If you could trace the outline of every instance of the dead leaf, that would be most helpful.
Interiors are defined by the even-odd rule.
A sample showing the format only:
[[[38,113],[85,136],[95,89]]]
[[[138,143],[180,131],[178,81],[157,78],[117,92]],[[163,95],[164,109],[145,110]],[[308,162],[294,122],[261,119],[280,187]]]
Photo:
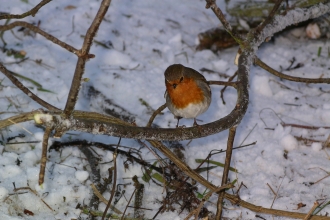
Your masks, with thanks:
[[[297,206],[297,210],[299,210],[301,208],[306,206],[306,204],[300,203],[298,203]]]
[[[77,6],[69,5],[64,8],[65,10],[69,10],[76,9],[76,7]]]
[[[31,216],[34,216],[34,213],[32,211],[25,209],[24,210],[24,214]]]

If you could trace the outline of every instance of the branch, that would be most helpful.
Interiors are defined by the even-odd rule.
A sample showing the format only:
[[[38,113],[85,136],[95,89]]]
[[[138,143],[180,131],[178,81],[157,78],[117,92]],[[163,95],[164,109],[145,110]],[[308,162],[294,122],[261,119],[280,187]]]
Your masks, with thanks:
[[[222,187],[216,187],[193,170],[183,162],[177,158],[173,152],[168,149],[168,148],[157,141],[149,141],[150,144],[159,150],[191,178],[195,180],[209,189],[214,192],[218,192],[222,189],[228,188],[228,186]],[[269,209],[254,205],[250,203],[246,202],[231,194],[225,193],[225,198],[232,202],[232,203],[240,205],[252,211],[269,214],[285,216],[292,217],[300,218],[304,218],[307,214],[300,213],[290,212],[272,209]],[[25,113],[18,116],[11,117],[10,120],[15,121],[21,122],[31,120],[36,113],[40,113],[40,111],[32,111],[34,112]],[[9,120],[4,120],[0,121],[0,130],[4,124],[8,125],[13,124]],[[314,216],[310,219],[315,220],[322,219],[326,220],[330,220],[330,217]],[[81,118],[84,114],[82,112],[78,112],[74,111],[72,115],[79,113]],[[107,116],[100,115],[101,116],[105,117]],[[117,120],[121,121],[118,118]]]
[[[255,31],[257,32],[255,33],[260,33],[267,24],[269,24],[275,15],[275,14],[280,6],[283,0],[277,0],[277,1],[274,6],[272,10],[264,22],[263,22],[257,27]]]
[[[329,12],[330,12],[330,3],[328,0],[326,4],[320,3],[315,5],[308,8],[296,8],[298,9],[288,11],[285,15],[278,15],[273,18],[269,24],[265,26],[265,28],[260,32],[261,33],[256,35],[253,32],[249,33],[251,40],[250,39],[251,45],[252,46],[259,46],[264,42],[266,38],[270,37],[274,34],[281,31],[287,27],[307,20],[316,18],[321,16]]]
[[[225,164],[223,172],[222,181],[221,185],[223,186],[227,184],[230,165],[232,155],[233,145],[235,137],[236,131],[237,126],[233,126],[235,127],[230,128],[229,133],[227,144],[226,156],[225,160]],[[223,206],[223,200],[225,195],[225,191],[221,191],[218,197],[217,208],[216,218],[219,219],[221,219],[222,212]]]
[[[211,8],[216,16],[217,16],[220,21],[223,25],[229,34],[230,33],[232,36],[232,28],[228,21],[226,19],[220,8],[216,5],[216,1],[214,0],[206,0],[206,4],[207,3],[205,7],[206,9]]]
[[[102,220],[104,220],[106,216],[106,214],[111,205],[112,200],[114,196],[117,183],[116,184],[117,180],[117,154],[118,156],[117,150],[120,144],[121,140],[121,138],[120,137],[115,151],[113,155],[113,160],[114,164],[113,169],[113,184],[112,186],[110,198],[107,204],[103,214],[102,216]]]
[[[41,35],[47,39],[60,46],[68,51],[78,55],[79,54],[79,50],[76,49],[70,45],[66,44],[66,43],[61,41],[52,35],[51,35],[37,27],[29,23],[22,21],[16,21],[7,25],[0,25],[0,31],[4,31],[13,29],[15,27],[19,26],[27,28]]]
[[[325,83],[330,84],[330,78],[321,78],[315,79],[309,78],[305,78],[290,76],[277,71],[269,66],[258,58],[259,57],[255,57],[254,63],[264,69],[270,73],[283,79],[285,79],[291,81],[307,83]]]
[[[51,111],[55,111],[59,110],[59,109],[52,105],[46,102],[37,96],[30,90],[21,83],[13,74],[0,63],[0,71],[5,75],[6,75],[9,80],[22,91],[33,100],[42,106]]]
[[[139,127],[135,127],[131,124],[117,118],[111,117],[96,113],[79,111],[74,111],[71,118],[61,118],[59,112],[53,112],[51,115],[52,120],[49,121],[45,120],[39,123],[45,125],[51,123],[56,129],[56,136],[60,136],[69,130],[81,131],[96,134],[101,134],[121,137],[124,138],[145,139],[154,140],[185,140],[198,138],[221,132],[239,123],[242,119],[247,109],[249,96],[248,89],[248,69],[251,64],[251,60],[246,59],[247,55],[243,53],[240,57],[241,63],[244,65],[240,65],[238,71],[237,89],[238,93],[236,106],[229,115],[214,122],[208,124],[186,128],[161,128]],[[18,117],[19,118],[9,118],[16,123],[22,122],[22,118]],[[4,120],[0,122],[0,128],[9,124]]]
[[[219,81],[208,81],[210,85],[223,85],[227,87],[227,86],[231,86],[237,89],[237,84],[236,82],[232,82],[228,81],[229,82]]]
[[[161,106],[155,111],[154,111],[147,124],[146,127],[150,127],[154,119],[157,115],[161,113],[161,111],[162,111],[167,107],[166,103]]]
[[[43,137],[42,148],[42,154],[40,164],[39,180],[38,183],[40,187],[44,182],[45,171],[46,167],[47,157],[47,152],[48,142],[50,134],[53,129],[52,127],[46,127]]]
[[[68,118],[71,114],[77,101],[77,99],[81,84],[81,80],[84,72],[85,64],[88,59],[94,57],[90,55],[89,54],[90,49],[93,39],[95,36],[100,24],[104,17],[110,5],[111,1],[112,0],[103,0],[97,13],[93,21],[86,34],[82,48],[79,53],[78,55],[79,57],[76,65],[75,72],[73,77],[72,82],[67,101],[64,111],[64,115]]]
[[[14,18],[18,19],[26,17],[30,15],[32,15],[34,18],[35,14],[39,11],[39,9],[51,1],[53,0],[42,0],[41,2],[29,11],[24,13],[20,15],[6,14],[4,14],[0,15],[0,20],[5,19],[10,19]]]
[[[257,206],[250,203],[246,202],[242,200],[237,196],[226,193],[225,194],[225,198],[229,200],[232,203],[236,205],[239,205],[252,211],[259,213],[270,214],[270,215],[283,216],[293,218],[297,218],[302,219],[306,217],[306,214],[304,213],[292,212],[280,210],[275,209],[265,208],[261,206]],[[321,216],[313,215],[315,216],[310,216],[312,217],[308,220],[330,220],[330,217],[325,216]]]

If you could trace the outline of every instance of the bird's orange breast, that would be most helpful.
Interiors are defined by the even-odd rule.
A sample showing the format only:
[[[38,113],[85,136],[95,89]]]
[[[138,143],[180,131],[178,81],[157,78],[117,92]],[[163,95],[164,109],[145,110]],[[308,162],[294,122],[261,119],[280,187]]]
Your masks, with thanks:
[[[195,81],[191,78],[184,78],[183,82],[179,82],[179,80],[175,81],[166,82],[166,87],[168,95],[169,95],[174,106],[181,109],[187,107],[190,103],[195,104],[203,101],[204,100],[204,96],[203,92],[197,85]],[[173,87],[173,84],[177,84],[176,88]]]

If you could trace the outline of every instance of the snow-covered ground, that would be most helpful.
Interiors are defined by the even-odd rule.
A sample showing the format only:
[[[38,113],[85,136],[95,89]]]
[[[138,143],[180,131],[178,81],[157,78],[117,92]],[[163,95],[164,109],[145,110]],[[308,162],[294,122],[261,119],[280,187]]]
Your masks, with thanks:
[[[150,116],[150,111],[140,100],[147,102],[153,110],[164,104],[164,71],[170,64],[179,63],[197,70],[204,68],[231,75],[238,69],[233,63],[237,48],[226,49],[216,54],[208,50],[200,51],[195,50],[198,43],[197,34],[220,24],[211,10],[205,9],[205,2],[201,0],[161,1],[143,0],[137,1],[127,0],[121,1],[113,0],[95,39],[108,45],[110,50],[94,42],[91,52],[97,56],[87,63],[84,77],[91,79],[84,83],[76,109],[104,113],[105,106],[109,104],[105,99],[129,112],[139,126],[145,126]],[[245,201],[268,208],[307,213],[316,201],[329,202],[330,178],[321,179],[327,176],[329,171],[328,148],[322,149],[321,142],[307,143],[297,140],[296,136],[325,142],[330,132],[324,128],[313,130],[284,126],[280,123],[291,123],[323,127],[330,125],[330,86],[325,84],[306,84],[282,80],[257,67],[252,67],[250,77],[250,101],[248,110],[237,131],[235,146],[258,142],[254,145],[234,150],[232,164],[240,173],[229,173],[230,180],[238,179],[235,192],[242,181],[246,187],[240,189],[239,196]],[[84,216],[76,204],[87,205],[92,196],[90,168],[85,157],[77,147],[67,147],[59,151],[49,151],[44,188],[38,187],[38,179],[43,131],[32,123],[24,123],[1,130],[0,162],[0,219],[76,219]],[[41,84],[42,88],[53,92],[38,91],[36,86],[27,81],[21,81],[40,97],[58,108],[64,109],[76,62],[76,56],[38,35],[29,34],[16,28],[13,35],[9,30],[3,34],[8,48],[25,51],[30,59],[20,64],[9,64],[18,60],[0,52],[0,60],[10,70],[33,79]],[[257,55],[270,66],[278,70],[288,68],[293,57],[305,66],[284,73],[300,77],[323,78],[330,77],[329,47],[330,42],[325,40],[311,40],[296,37],[297,29],[294,36],[291,32],[277,36],[274,40],[261,46]],[[40,20],[40,28],[76,48],[80,48],[83,38],[98,9],[100,1],[53,1],[41,9],[36,16],[22,19],[37,24]],[[2,75],[0,89],[1,107],[1,120],[20,112],[26,112],[41,108]],[[194,159],[204,159],[211,150],[225,149],[228,131],[203,138],[181,142],[185,149],[186,162],[193,168],[198,166]],[[228,88],[224,94],[226,106],[220,98],[220,86],[212,86],[212,102],[208,111],[199,117],[201,124],[213,121],[227,115],[233,108],[236,102],[236,89]],[[160,206],[155,199],[163,199],[162,188],[152,183],[145,183],[145,193],[143,203],[146,218],[152,218]],[[141,167],[135,163],[125,170],[123,163],[127,157],[119,156],[117,160],[118,168],[117,182],[122,184],[129,183],[135,174],[143,184]],[[1,11],[19,15],[40,2],[36,0],[22,1],[1,1]],[[71,132],[62,137],[62,141],[78,139],[113,144],[118,143],[118,138]],[[255,219],[255,213],[233,205],[226,201],[223,216],[232,219]],[[99,166],[102,177],[107,177],[108,170],[112,165],[113,153],[94,147],[93,149],[102,159]],[[157,116],[154,123],[162,127],[175,127],[177,121],[166,108],[163,115]],[[133,185],[126,185],[124,195],[115,206],[123,212],[134,189]],[[180,214],[176,212],[168,212],[158,215],[156,219],[185,219],[186,211]],[[221,183],[222,167],[211,170],[209,178],[215,186]],[[134,140],[123,139],[121,145],[136,149],[141,146]],[[149,162],[155,161],[155,156],[143,147],[140,154]],[[202,72],[208,80],[228,80],[215,73]],[[213,195],[205,206],[215,213],[217,197]],[[87,94],[91,85],[103,95],[90,98]],[[224,154],[217,154],[210,159],[224,163]],[[37,195],[28,190],[20,190],[15,194],[13,182],[17,188],[29,186]],[[182,119],[180,125],[192,126],[193,120]],[[33,217],[23,214],[25,209],[34,212]],[[330,212],[330,208],[326,207],[319,214]],[[110,194],[108,190],[103,196],[109,200]],[[13,144],[26,141],[38,141],[33,143]],[[100,203],[99,210],[104,210],[105,205]],[[40,200],[42,199],[50,206],[52,211]],[[26,136],[7,140],[21,134]],[[127,213],[132,215],[133,209],[129,208]],[[267,220],[272,216],[261,215]],[[205,189],[199,185],[199,193]],[[271,188],[277,193],[276,200]],[[299,204],[307,205],[298,209]],[[41,64],[32,60],[42,60]],[[320,46],[322,50],[318,56]]]

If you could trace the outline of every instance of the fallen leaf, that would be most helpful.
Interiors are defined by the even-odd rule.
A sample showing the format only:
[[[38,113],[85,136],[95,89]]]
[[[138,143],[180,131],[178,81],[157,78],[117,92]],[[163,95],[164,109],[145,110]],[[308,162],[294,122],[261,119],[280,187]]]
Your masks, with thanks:
[[[77,6],[69,5],[64,8],[65,10],[69,10],[76,9],[76,7]]]

